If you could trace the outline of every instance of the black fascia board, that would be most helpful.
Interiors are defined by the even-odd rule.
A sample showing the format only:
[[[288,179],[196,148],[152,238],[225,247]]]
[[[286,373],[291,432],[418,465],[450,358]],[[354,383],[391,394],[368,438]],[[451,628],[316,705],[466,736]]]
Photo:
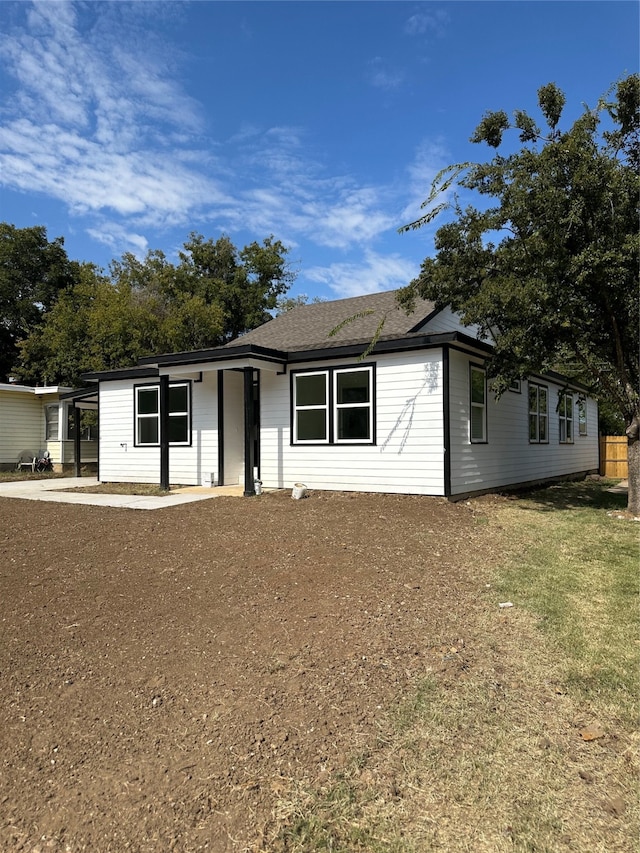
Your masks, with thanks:
[[[59,400],[64,401],[68,400],[79,401],[89,398],[97,398],[98,391],[96,387],[92,388],[75,389],[59,394]]]
[[[159,372],[157,368],[144,366],[146,367],[135,367],[90,373],[81,374],[81,379],[88,382],[113,381],[123,379],[154,378],[158,376]]]
[[[424,317],[411,328],[409,329],[409,333],[414,333],[418,331],[424,324],[428,322],[440,313],[444,309],[440,308],[435,308],[428,314]]]
[[[278,363],[286,363],[287,355],[284,351],[268,348],[253,344],[246,344],[233,347],[223,347],[206,350],[200,350],[177,353],[171,353],[144,357],[138,360],[140,365],[155,365],[159,367],[174,366],[189,364],[199,364],[209,362],[216,362],[233,360],[239,358],[255,357],[267,361]]]
[[[589,395],[592,393],[588,386],[578,380],[566,376],[556,371],[550,370],[543,373],[533,371],[527,378],[531,378],[535,380],[551,380],[558,384],[565,386],[568,389],[575,389]]]
[[[378,341],[371,351],[370,355],[383,354],[440,347],[446,344],[458,345],[462,348],[471,348],[475,350],[480,350],[489,354],[493,352],[493,347],[488,342],[483,342],[458,332],[453,331],[443,333],[406,337],[382,341]],[[320,360],[327,360],[343,357],[360,356],[367,348],[370,343],[365,341],[357,344],[352,344],[327,348],[319,348],[311,350],[292,351],[287,354],[289,363]]]

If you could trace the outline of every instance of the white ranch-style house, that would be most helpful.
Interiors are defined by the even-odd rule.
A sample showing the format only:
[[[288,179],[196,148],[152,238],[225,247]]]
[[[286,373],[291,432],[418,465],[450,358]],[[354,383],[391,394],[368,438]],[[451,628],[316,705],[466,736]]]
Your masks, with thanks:
[[[555,374],[531,376],[517,383],[497,401],[489,390],[485,362],[492,349],[449,310],[436,310],[434,304],[420,301],[410,316],[397,307],[395,290],[371,295],[297,307],[223,347],[143,358],[135,368],[86,375],[85,380],[97,384],[97,392],[75,392],[67,397],[81,405],[99,403],[99,479],[104,482],[142,482],[191,485],[243,484],[245,495],[253,495],[258,476],[265,488],[291,488],[300,483],[311,489],[417,494],[452,497],[582,475],[598,470],[598,406],[580,387]],[[374,347],[364,357],[382,318],[386,320]]]

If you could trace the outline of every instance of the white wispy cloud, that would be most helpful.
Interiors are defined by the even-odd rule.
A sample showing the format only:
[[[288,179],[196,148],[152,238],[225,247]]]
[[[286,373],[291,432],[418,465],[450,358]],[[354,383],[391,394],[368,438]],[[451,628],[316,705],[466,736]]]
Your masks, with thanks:
[[[367,76],[370,83],[375,87],[384,90],[390,90],[395,89],[401,85],[405,77],[405,73],[402,69],[390,67],[388,63],[380,57],[375,57],[369,64],[367,71]]]
[[[305,271],[305,278],[328,287],[339,297],[351,297],[404,287],[417,275],[419,269],[418,265],[397,254],[381,255],[369,250],[365,252],[363,261],[355,263],[338,263],[325,267],[315,267]]]
[[[424,139],[416,148],[413,159],[407,166],[407,183],[406,202],[401,215],[404,223],[413,221],[425,212],[421,207],[422,203],[427,199],[430,193],[433,181],[439,172],[450,163],[450,154],[442,141],[430,139]]]
[[[407,19],[405,26],[405,32],[412,36],[417,36],[434,35],[441,38],[444,35],[450,19],[448,13],[443,9],[431,9],[428,11],[421,11],[414,14]]]
[[[5,120],[0,128],[0,160],[3,184],[13,189],[41,192],[66,202],[73,211],[109,211],[150,221],[182,221],[189,211],[224,195],[211,180],[191,164],[208,158],[203,152],[170,150],[157,143],[166,128],[197,133],[203,126],[197,107],[163,71],[156,56],[135,57],[116,42],[108,43],[103,37],[98,47],[90,30],[81,34],[74,6],[67,3],[45,3],[34,3],[27,16],[29,28],[13,32],[0,40],[0,56],[19,85],[14,104],[5,104]]]
[[[408,219],[428,192],[428,183],[442,163],[442,153],[436,144],[422,146],[406,174],[406,184],[373,185],[347,173],[329,174],[322,154],[317,156],[304,126],[260,126],[249,117],[228,140],[212,138],[203,108],[185,90],[179,79],[179,51],[165,47],[153,30],[153,15],[181,14],[180,4],[111,3],[86,4],[35,2],[20,17],[20,22],[0,36],[0,62],[15,81],[0,110],[0,185],[23,193],[39,193],[63,202],[72,214],[83,219],[86,232],[115,253],[130,251],[142,256],[149,247],[149,233],[172,227],[195,228],[203,223],[227,233],[242,231],[259,235],[274,234],[291,248],[306,244],[330,249],[343,258],[362,253],[363,260],[338,263],[306,273],[310,279],[326,285],[343,296],[402,286],[418,271],[396,253],[385,257],[379,247],[385,238]],[[386,89],[399,85],[402,77],[379,62],[371,66],[373,84]]]

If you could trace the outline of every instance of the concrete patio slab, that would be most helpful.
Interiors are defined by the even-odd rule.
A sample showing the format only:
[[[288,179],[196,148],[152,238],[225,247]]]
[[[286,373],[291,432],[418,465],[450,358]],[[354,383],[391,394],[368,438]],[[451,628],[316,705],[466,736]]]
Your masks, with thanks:
[[[39,480],[30,480],[0,483],[0,497],[14,498],[64,503],[146,510],[160,509],[222,496],[243,496],[242,486],[202,487],[187,487],[175,490],[164,496],[148,496],[113,494],[84,493],[80,488],[99,484],[96,478],[82,477]],[[76,492],[66,490],[75,488],[80,490]]]

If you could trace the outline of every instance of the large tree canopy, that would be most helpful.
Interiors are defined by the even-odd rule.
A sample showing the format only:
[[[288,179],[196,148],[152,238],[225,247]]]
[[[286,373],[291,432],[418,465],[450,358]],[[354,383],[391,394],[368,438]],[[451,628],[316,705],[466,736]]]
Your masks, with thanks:
[[[18,343],[33,330],[38,327],[55,302],[61,290],[72,284],[77,274],[77,265],[70,262],[65,251],[63,238],[58,238],[51,242],[47,240],[46,228],[39,226],[21,229],[7,223],[0,223],[0,381],[6,381],[18,355]]]
[[[82,373],[134,365],[141,356],[165,352],[194,350],[221,345],[267,320],[294,278],[286,262],[287,249],[278,241],[268,237],[262,244],[252,243],[239,252],[226,235],[214,242],[192,233],[177,264],[170,263],[161,251],[150,251],[143,261],[128,253],[110,265],[109,275],[105,275],[90,264],[75,264],[76,279],[66,288],[38,326],[19,343],[20,357],[14,372],[25,381],[76,385]]]
[[[437,229],[434,256],[424,260],[419,277],[403,292],[402,300],[408,307],[417,295],[460,312],[465,323],[478,325],[496,344],[490,366],[494,389],[499,395],[512,379],[553,368],[582,381],[624,419],[629,440],[630,483],[629,508],[636,514],[640,512],[639,271],[640,115],[640,78],[634,75],[620,81],[594,108],[585,107],[579,118],[564,131],[560,127],[566,97],[554,83],[541,87],[537,95],[543,123],[520,110],[510,119],[504,111],[486,113],[470,140],[496,149],[489,162],[457,164],[440,173],[424,206],[430,208],[421,218],[401,230],[417,229],[449,209],[454,218]],[[477,193],[481,202],[463,207],[458,197],[434,205],[455,183],[460,196]],[[517,134],[519,145],[503,154],[512,132]]]

